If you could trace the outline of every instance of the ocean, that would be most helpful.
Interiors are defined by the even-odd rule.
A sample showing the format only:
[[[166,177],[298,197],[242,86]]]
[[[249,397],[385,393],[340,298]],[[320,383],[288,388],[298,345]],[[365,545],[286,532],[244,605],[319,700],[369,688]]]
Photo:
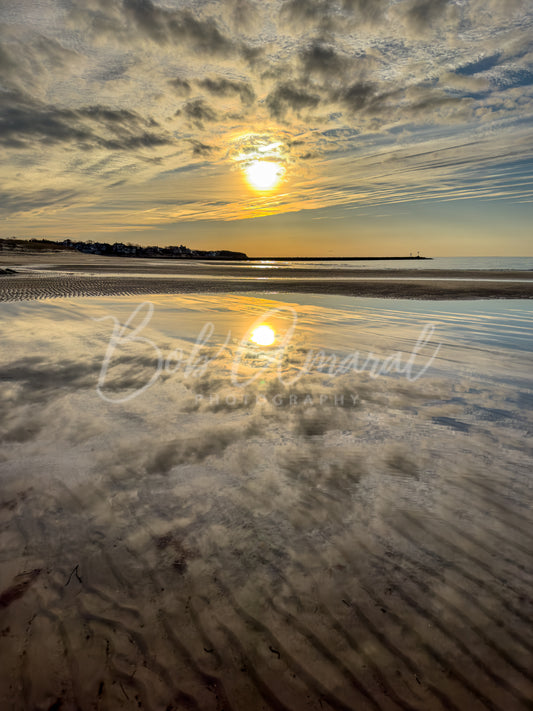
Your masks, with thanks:
[[[304,261],[285,260],[281,261],[253,260],[245,264],[255,265],[263,267],[270,266],[275,269],[307,269],[311,268],[322,269],[352,269],[357,271],[369,269],[384,269],[412,271],[430,269],[455,270],[522,270],[533,271],[533,257],[437,257],[426,260],[380,260],[358,261],[345,260],[333,261],[308,260]]]

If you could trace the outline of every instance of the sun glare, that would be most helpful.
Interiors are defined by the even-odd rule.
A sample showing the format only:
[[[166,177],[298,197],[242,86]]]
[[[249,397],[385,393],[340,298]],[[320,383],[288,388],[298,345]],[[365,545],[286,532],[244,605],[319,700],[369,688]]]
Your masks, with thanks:
[[[275,338],[275,333],[273,329],[267,324],[263,324],[254,329],[251,335],[250,340],[259,345],[264,346],[269,346],[274,342]]]
[[[247,165],[244,169],[245,177],[252,188],[258,191],[266,191],[271,190],[277,186],[283,176],[285,169],[281,164],[276,162],[263,160],[254,160]]]

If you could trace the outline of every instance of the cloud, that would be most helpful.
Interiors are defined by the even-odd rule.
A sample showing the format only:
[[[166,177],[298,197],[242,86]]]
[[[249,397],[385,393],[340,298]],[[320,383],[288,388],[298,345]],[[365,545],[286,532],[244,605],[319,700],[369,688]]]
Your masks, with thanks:
[[[45,36],[39,32],[33,32],[30,39],[28,31],[16,25],[14,29],[11,25],[2,25],[0,20],[0,83],[3,89],[32,93],[43,96],[47,86],[57,80],[58,72],[68,75],[73,68],[82,66],[84,62],[83,56],[73,48],[66,47],[62,42],[55,38]]]
[[[283,118],[288,111],[291,110],[297,113],[305,109],[311,109],[316,107],[320,102],[320,98],[318,95],[309,93],[305,88],[287,83],[283,83],[276,86],[274,90],[270,92],[266,99],[266,102],[271,116],[275,118]]]
[[[169,85],[175,89],[177,93],[182,94],[190,94],[191,90],[191,83],[185,79],[177,77],[168,81]]]
[[[302,63],[302,68],[305,75],[319,75],[327,79],[336,80],[341,79],[351,64],[346,57],[339,54],[334,48],[316,40],[312,44],[300,50],[300,59]]]
[[[350,111],[355,112],[359,111],[366,107],[377,93],[378,89],[377,85],[369,82],[362,81],[356,82],[340,90],[334,94],[335,99],[347,107]]]
[[[202,142],[195,140],[190,140],[193,148],[193,155],[203,156],[207,156],[211,154],[213,150],[213,147],[202,143]]]
[[[123,0],[123,6],[126,18],[131,20],[140,33],[161,45],[172,43],[177,44],[184,42],[190,43],[196,52],[212,55],[230,55],[239,51],[243,44],[238,40],[227,36],[221,32],[213,18],[201,19],[186,10],[169,9],[154,5],[150,0]]]
[[[323,22],[330,16],[331,6],[326,0],[287,0],[282,4],[281,11],[282,17],[288,19],[294,24],[302,22],[306,24],[311,23]]]
[[[255,94],[250,85],[246,82],[229,80],[223,77],[216,78],[206,78],[198,81],[198,86],[204,89],[214,96],[220,96],[225,97],[234,95],[238,95],[243,104],[251,104],[255,99]]]
[[[486,76],[472,75],[465,75],[454,72],[446,72],[439,77],[439,85],[446,89],[458,90],[475,93],[488,91],[490,85],[490,81]]]
[[[148,474],[167,474],[174,466],[192,463],[200,462],[212,455],[221,455],[225,449],[259,432],[257,424],[252,420],[245,427],[241,425],[235,426],[219,425],[203,430],[196,431],[192,434],[175,437],[170,443],[152,445],[152,441],[147,441],[143,449],[147,454],[139,462]],[[138,450],[134,455],[137,464]]]
[[[0,144],[3,151],[0,177],[15,213],[17,195],[38,201],[50,190],[50,220],[56,194],[65,197],[72,190],[72,208],[87,226],[98,213],[79,206],[93,204],[100,189],[115,185],[104,201],[121,229],[129,229],[132,218],[131,204],[140,198],[126,196],[128,184],[144,182],[145,212],[154,230],[177,220],[222,219],[357,204],[397,192],[395,180],[379,188],[374,165],[395,163],[407,181],[401,195],[430,196],[433,183],[427,164],[415,166],[410,158],[402,167],[396,158],[447,145],[470,145],[493,134],[494,144],[513,143],[532,110],[532,50],[528,29],[532,13],[527,3],[427,0],[384,1],[356,0],[276,0],[270,4],[241,0],[211,3],[165,3],[149,0],[71,0],[47,14],[35,6],[31,13],[24,4],[0,8]],[[228,175],[241,163],[234,158],[244,138],[251,133],[270,135],[270,143],[277,143],[292,191],[277,197],[264,195],[260,208],[253,195],[230,195],[229,182],[218,178],[215,196],[209,177]],[[195,169],[200,188],[189,204],[170,207],[175,176]],[[449,164],[443,196],[455,182],[459,168]],[[481,172],[490,150],[477,160]],[[444,166],[439,165],[435,179],[444,179]],[[517,195],[527,198],[523,185],[516,185]],[[300,149],[291,150],[292,141],[302,141]]]
[[[423,31],[430,30],[437,31],[439,23],[443,20],[457,16],[457,6],[453,0],[415,0],[409,3],[405,12],[405,17],[409,25],[416,31]]]
[[[133,111],[124,109],[112,109],[105,106],[88,106],[75,109],[62,108],[48,104],[16,91],[3,93],[0,109],[0,144],[13,148],[31,148],[35,142],[52,143],[73,143],[84,149],[101,148],[112,150],[136,151],[141,148],[149,148],[168,144],[171,139],[161,131],[157,133],[148,129],[159,128],[157,122],[143,118]]]
[[[79,192],[71,190],[57,190],[49,188],[39,190],[35,190],[23,193],[12,191],[0,191],[0,214],[7,215],[32,211],[45,207],[50,207],[67,206],[79,196]]]
[[[236,28],[245,30],[252,29],[260,19],[260,11],[261,5],[256,2],[251,2],[248,0],[228,0],[226,4],[230,13],[230,17],[233,23]]]
[[[9,52],[5,48],[0,45],[0,71],[5,79],[7,74],[15,70],[16,70],[16,62],[11,56]]]
[[[32,53],[39,58],[41,64],[52,70],[56,70],[63,69],[80,60],[80,54],[72,49],[66,47],[54,38],[49,38],[45,36],[41,36],[36,39],[31,48]],[[23,48],[27,52],[28,48]]]
[[[341,5],[344,9],[357,13],[366,18],[379,18],[386,9],[388,4],[387,0],[342,0]]]
[[[178,110],[177,115],[183,115],[197,126],[199,127],[203,127],[204,122],[212,123],[217,121],[218,115],[216,111],[202,99],[198,98],[185,103],[182,108]]]
[[[307,26],[311,24],[326,32],[344,30],[348,24],[350,28],[357,24],[374,23],[383,17],[388,5],[387,0],[335,0],[331,1],[325,0],[286,0],[282,3],[281,10],[282,17],[288,20],[295,27]]]

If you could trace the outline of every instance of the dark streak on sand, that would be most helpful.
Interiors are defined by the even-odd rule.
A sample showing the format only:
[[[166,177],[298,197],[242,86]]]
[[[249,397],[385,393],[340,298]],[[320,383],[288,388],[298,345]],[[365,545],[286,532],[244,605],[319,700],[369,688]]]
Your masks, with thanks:
[[[28,572],[22,573],[16,576],[15,581],[11,586],[0,593],[0,608],[6,608],[18,599],[22,597],[39,575],[41,573],[41,569],[36,568]]]
[[[69,585],[73,576],[74,574],[80,584],[83,582],[81,577],[79,574],[79,564],[77,564],[73,569],[70,574],[66,583],[65,582],[65,587]]]

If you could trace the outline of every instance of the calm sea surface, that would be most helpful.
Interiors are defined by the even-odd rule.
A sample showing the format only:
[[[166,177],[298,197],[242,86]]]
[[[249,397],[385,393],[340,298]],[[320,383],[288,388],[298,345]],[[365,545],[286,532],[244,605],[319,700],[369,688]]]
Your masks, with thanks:
[[[417,270],[434,269],[472,270],[533,270],[533,257],[437,257],[430,260],[400,260],[338,261],[319,261],[315,260],[303,261],[277,261],[259,260],[246,263],[252,266],[256,265],[263,267],[270,265],[277,269],[289,268],[344,269],[362,270],[371,269]]]

